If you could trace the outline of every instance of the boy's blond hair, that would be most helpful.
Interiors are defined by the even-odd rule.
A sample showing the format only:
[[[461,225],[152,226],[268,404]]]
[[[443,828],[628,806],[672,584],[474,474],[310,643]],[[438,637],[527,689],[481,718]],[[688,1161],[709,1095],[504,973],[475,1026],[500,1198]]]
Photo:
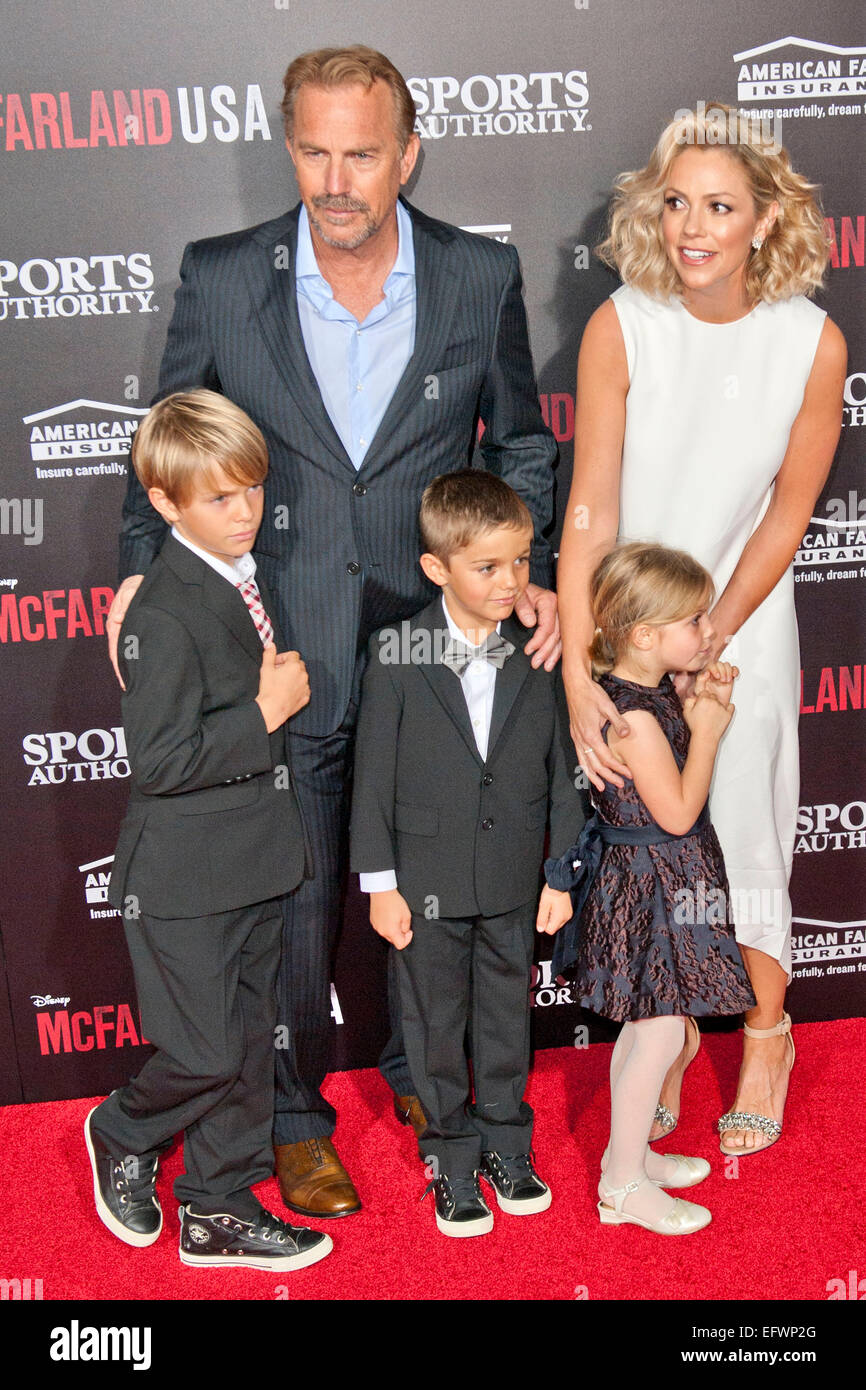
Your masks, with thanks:
[[[205,490],[214,484],[217,468],[237,484],[255,485],[264,482],[268,469],[267,446],[260,430],[240,408],[221,394],[202,388],[171,394],[156,404],[143,419],[133,441],[131,456],[135,471],[144,489],[159,488],[176,507],[186,505],[196,490]]]

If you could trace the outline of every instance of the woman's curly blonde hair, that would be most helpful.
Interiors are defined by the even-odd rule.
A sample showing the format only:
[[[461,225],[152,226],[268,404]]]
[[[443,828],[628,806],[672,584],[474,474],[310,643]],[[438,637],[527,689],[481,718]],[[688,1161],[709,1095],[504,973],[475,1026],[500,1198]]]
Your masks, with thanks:
[[[666,300],[682,294],[682,284],[665,251],[661,225],[665,191],[674,159],[687,148],[722,149],[740,164],[750,186],[758,218],[776,201],[779,206],[778,216],[759,250],[752,250],[747,263],[745,287],[750,302],[783,300],[798,294],[812,295],[821,286],[829,257],[829,244],[815,186],[793,170],[786,150],[767,134],[762,122],[721,103],[699,103],[696,111],[681,112],[665,127],[644,169],[622,173],[615,182],[608,237],[595,249],[602,260],[618,271],[624,283],[656,299]]]

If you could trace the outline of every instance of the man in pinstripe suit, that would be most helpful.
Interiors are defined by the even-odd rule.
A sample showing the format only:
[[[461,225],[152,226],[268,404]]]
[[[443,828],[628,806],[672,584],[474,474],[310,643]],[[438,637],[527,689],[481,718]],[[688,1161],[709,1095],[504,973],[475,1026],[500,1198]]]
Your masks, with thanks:
[[[278,1051],[274,1140],[281,1191],[289,1209],[313,1217],[341,1216],[360,1209],[358,1196],[330,1141],[336,1114],[319,1092],[329,1061],[330,963],[336,937],[357,697],[366,642],[372,631],[424,608],[431,592],[417,564],[417,514],[422,490],[433,477],[468,465],[482,420],[484,466],[502,476],[527,503],[535,526],[531,585],[518,615],[536,630],[526,648],[536,665],[554,666],[560,651],[550,553],[542,534],[550,519],[555,445],[540,416],[515,250],[428,218],[398,197],[418,157],[414,104],[401,76],[383,54],[358,46],[303,55],[287,69],[283,111],[302,204],[271,223],[187,246],[160,376],[159,395],[200,384],[222,392],[249,413],[266,435],[271,460],[264,519],[254,553],[290,642],[303,656],[310,676],[311,704],[290,722],[292,766],[316,861],[314,878],[287,900],[279,993],[290,1046]],[[162,543],[163,528],[131,476],[121,543],[122,586],[111,618],[119,620],[138,579]],[[421,1124],[397,1027],[381,1061],[401,1118]]]

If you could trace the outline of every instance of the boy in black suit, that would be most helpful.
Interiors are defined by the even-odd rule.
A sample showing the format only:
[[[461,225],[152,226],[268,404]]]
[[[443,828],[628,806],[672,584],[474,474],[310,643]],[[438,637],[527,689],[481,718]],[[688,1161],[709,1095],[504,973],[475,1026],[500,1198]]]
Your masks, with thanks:
[[[372,637],[359,717],[351,837],[352,867],[371,896],[371,924],[396,948],[406,1054],[414,1086],[428,1121],[418,1149],[432,1167],[437,1225],[448,1236],[482,1235],[492,1229],[493,1216],[480,1190],[479,1173],[493,1186],[501,1210],[518,1215],[544,1211],[552,1199],[530,1158],[532,1111],[523,1099],[529,1063],[529,977],[534,929],[554,930],[571,916],[570,896],[544,888],[537,908],[547,811],[551,811],[551,854],[565,852],[581,819],[580,801],[568,770],[574,759],[558,706],[559,674],[533,669],[523,650],[526,633],[511,615],[516,599],[528,584],[532,520],[524,504],[500,478],[472,468],[439,477],[424,492],[420,517],[423,573],[444,592],[415,618]],[[473,1105],[463,1045],[468,1027],[474,1084]]]
[[[306,670],[297,653],[282,651],[269,594],[257,587],[250,550],[261,520],[268,453],[261,433],[243,412],[221,395],[200,389],[164,398],[140,424],[132,461],[151,502],[173,529],[129,607],[119,642],[125,688],[122,709],[132,771],[132,793],[115,855],[108,900],[122,911],[145,1032],[158,1048],[136,1077],[89,1113],[85,1126],[98,1215],[112,1232],[131,1246],[152,1245],[163,1226],[155,1185],[159,1156],[183,1129],[186,1172],[174,1184],[181,1207],[180,1259],[191,1266],[244,1266],[281,1272],[311,1264],[329,1254],[333,1242],[321,1233],[289,1226],[264,1209],[249,1189],[270,1174],[276,971],[280,960],[281,897],[305,876],[304,832],[287,762],[285,721],[310,700]]]

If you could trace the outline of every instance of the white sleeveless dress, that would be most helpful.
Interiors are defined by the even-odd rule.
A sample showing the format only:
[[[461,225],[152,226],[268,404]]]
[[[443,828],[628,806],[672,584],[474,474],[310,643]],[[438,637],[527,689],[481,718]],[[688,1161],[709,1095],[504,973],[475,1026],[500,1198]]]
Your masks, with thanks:
[[[826,314],[802,296],[773,304],[759,303],[748,316],[730,324],[707,324],[693,317],[678,300],[663,304],[625,286],[612,295],[624,339],[629,377],[620,500],[620,539],[653,541],[688,551],[712,573],[717,598],[727,585],[748,540],[765,513],[813,363]],[[799,789],[799,649],[792,565],[722,654],[742,670],[734,689],[735,715],[721,744],[710,794],[710,814],[725,856],[737,941],[770,954],[791,976],[791,910],[789,893]]]

